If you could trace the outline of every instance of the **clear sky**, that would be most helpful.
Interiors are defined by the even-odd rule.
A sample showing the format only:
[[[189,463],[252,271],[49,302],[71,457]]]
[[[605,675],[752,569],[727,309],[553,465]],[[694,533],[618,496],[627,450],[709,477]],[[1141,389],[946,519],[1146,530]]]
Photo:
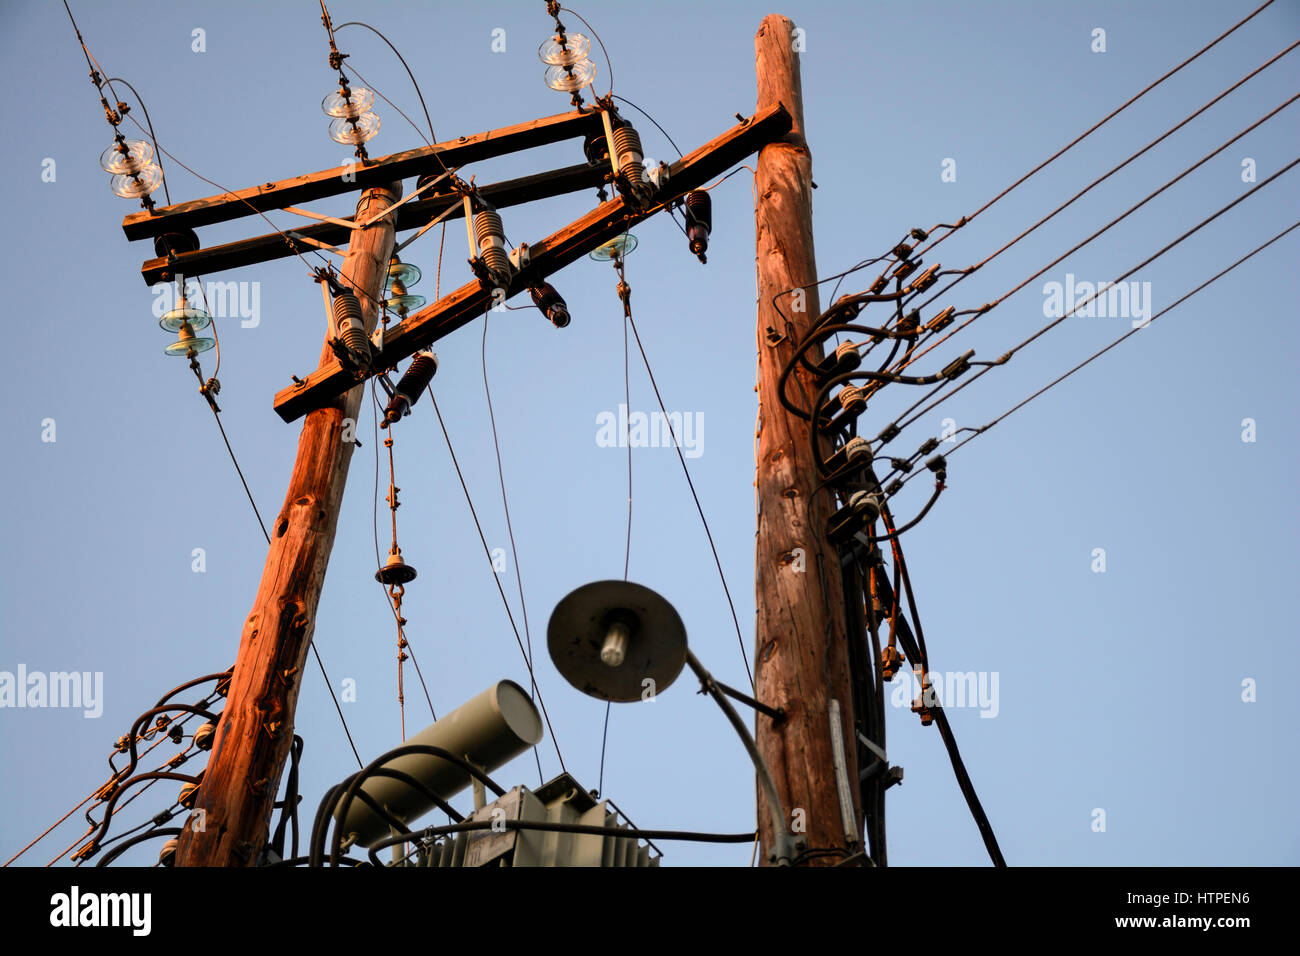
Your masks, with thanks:
[[[1010,864],[1296,864],[1300,859],[1295,803],[1297,504],[1296,232],[952,456],[948,492],[905,542],[934,670],[997,675],[996,706],[952,709],[953,731]],[[171,686],[230,665],[261,574],[266,546],[214,423],[183,360],[169,358],[138,266],[153,250],[125,240],[119,224],[138,204],[114,197],[96,159],[111,139],[61,3],[4,1],[0,35],[13,130],[0,162],[10,241],[2,266],[9,306],[3,362],[0,672],[102,672],[103,710],[0,708],[0,857],[6,859],[107,778],[111,744]],[[816,253],[823,276],[887,251],[905,231],[966,215],[1259,4],[1156,0],[1150,3],[804,3],[784,9],[804,31],[803,86],[814,166]],[[612,268],[583,259],[552,278],[572,308],[572,326],[556,331],[532,309],[491,315],[487,362],[538,680],[568,768],[586,788],[598,786],[604,705],[571,689],[544,654],[546,618],[575,586],[623,573],[627,452],[597,443],[597,418],[623,402],[623,333]],[[73,3],[86,42],[110,74],[128,79],[145,99],[161,145],[205,177],[235,189],[345,162],[318,103],[334,86],[316,0]],[[748,644],[753,641],[754,293],[751,176],[743,171],[713,191],[715,230],[705,267],[666,216],[642,225],[626,270],[638,324],[667,406],[704,423],[690,465]],[[400,545],[420,577],[406,589],[407,631],[440,715],[502,678],[529,679],[427,397],[396,429]],[[566,111],[568,96],[547,89],[535,51],[552,27],[537,3],[341,3],[330,7],[336,24],[361,18],[386,33],[412,64],[440,140]],[[582,5],[613,59],[615,91],[651,112],[684,151],[702,144],[754,109],[753,39],[766,5],[663,3]],[[642,827],[740,832],[754,826],[751,765],[722,715],[683,678],[653,703],[613,707],[603,788]],[[315,366],[324,327],[320,293],[297,258],[209,278],[255,283],[259,315],[219,319],[223,423],[268,526],[281,505],[298,434],[271,411],[273,393]],[[950,269],[972,264],[1298,38],[1300,7],[1281,0],[946,241],[932,258]],[[923,371],[935,371],[966,347],[991,360],[1047,322],[1045,283],[1111,281],[1206,216],[1297,158],[1295,107],[1251,133],[960,334]],[[374,578],[375,451],[367,404],[316,626],[316,641],[336,688],[356,682],[344,713],[364,760],[400,743],[393,620]],[[941,303],[967,310],[995,298],[1296,93],[1295,54],[1274,65],[960,285]],[[673,601],[703,662],[733,686],[746,680],[730,612],[674,451],[635,447],[630,576]],[[889,710],[889,758],[906,772],[888,802],[891,863],[906,865],[987,863],[935,729],[920,727],[902,690]],[[945,427],[984,423],[1132,326],[1127,316],[1073,317],[906,431],[895,446],[906,452]],[[435,391],[490,546],[509,549],[483,384],[481,320],[441,342]],[[1300,173],[1291,171],[1131,278],[1156,311],[1296,220]],[[295,727],[304,738],[303,814],[356,765],[319,671],[310,660]],[[349,63],[413,118],[423,115],[402,65],[373,33],[351,27],[338,33]],[[537,240],[592,207],[589,192],[504,211],[512,241]],[[471,168],[481,183],[582,161],[571,142]],[[750,847],[667,844],[665,864],[746,864]],[[382,101],[374,156],[421,145],[421,135]],[[462,226],[447,229],[441,288],[469,281]],[[168,781],[128,806],[112,833],[140,823],[175,799]],[[45,864],[86,829],[79,812],[21,861]],[[897,385],[868,410],[862,429],[872,435],[916,396]],[[408,248],[426,277],[413,291],[434,297],[438,230]],[[205,246],[269,231],[253,217],[201,231]],[[174,202],[219,191],[168,162]],[[428,705],[407,665],[407,729],[428,723]],[[630,407],[649,413],[656,401],[634,352]],[[539,783],[531,755],[496,772],[505,785]],[[648,121],[629,110],[651,157],[676,154]],[[894,502],[900,517],[914,513],[929,492],[920,480]],[[546,779],[560,770],[549,738],[539,754]],[[503,583],[521,621],[512,558]],[[124,859],[150,864],[158,847],[148,843]],[[605,59],[595,50],[599,93],[610,84]],[[353,211],[346,197],[319,206],[335,216]],[[840,290],[860,292],[875,274],[862,272]]]

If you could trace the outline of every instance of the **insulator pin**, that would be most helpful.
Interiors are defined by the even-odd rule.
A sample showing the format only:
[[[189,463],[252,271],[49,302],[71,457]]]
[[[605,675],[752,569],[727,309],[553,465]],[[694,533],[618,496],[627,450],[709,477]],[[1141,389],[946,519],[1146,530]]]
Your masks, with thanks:
[[[437,371],[438,363],[436,355],[429,350],[417,354],[395,387],[385,411],[384,426],[395,422],[408,413],[420,395],[429,384]]]
[[[639,199],[647,195],[650,189],[644,174],[642,145],[637,132],[630,124],[626,123],[612,130],[612,135],[619,172],[630,192]]]
[[[368,373],[372,357],[370,341],[366,335],[360,302],[356,294],[349,290],[335,295],[332,306],[336,337],[342,342],[359,368]]]
[[[703,264],[707,261],[705,256],[712,227],[711,206],[711,198],[708,193],[702,190],[696,190],[688,193],[685,199],[685,208],[687,223],[686,231],[690,250]]]
[[[570,322],[571,317],[568,311],[565,301],[550,283],[545,283],[529,288],[530,294],[537,308],[558,328],[565,328]]]
[[[503,288],[508,287],[512,270],[501,217],[495,210],[483,210],[474,215],[474,232],[481,261],[495,284]]]

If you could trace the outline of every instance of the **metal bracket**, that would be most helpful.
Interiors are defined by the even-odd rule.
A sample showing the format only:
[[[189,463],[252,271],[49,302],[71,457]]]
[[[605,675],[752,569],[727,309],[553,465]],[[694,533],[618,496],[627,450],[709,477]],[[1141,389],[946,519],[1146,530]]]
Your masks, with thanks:
[[[614,181],[616,181],[620,171],[618,159],[618,154],[614,142],[612,124],[610,118],[610,112],[606,110],[601,111],[608,152],[611,164]]]
[[[528,266],[531,258],[528,243],[521,243],[518,247],[509,251],[509,257],[512,265],[517,272]]]

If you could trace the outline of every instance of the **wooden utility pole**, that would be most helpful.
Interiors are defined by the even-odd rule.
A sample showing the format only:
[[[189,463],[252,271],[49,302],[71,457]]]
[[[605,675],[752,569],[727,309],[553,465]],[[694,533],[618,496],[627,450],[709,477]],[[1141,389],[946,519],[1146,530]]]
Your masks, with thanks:
[[[258,594],[244,627],[231,685],[194,811],[179,841],[177,866],[256,866],[267,838],[272,808],[293,736],[295,708],[314,631],[317,607],[337,526],[340,505],[354,444],[342,440],[346,419],[356,422],[366,388],[359,384],[329,404],[306,415],[300,436],[296,460],[285,501],[272,529],[271,541]],[[340,280],[359,295],[367,335],[373,330],[377,315],[376,300],[382,295],[394,242],[394,223],[391,215],[353,232]],[[402,194],[401,182],[364,190],[356,208],[359,222],[395,203]],[[322,366],[335,358],[327,342],[321,353]]]
[[[763,703],[785,709],[780,722],[758,715],[757,745],[770,769],[796,839],[810,848],[845,848],[850,844],[838,794],[830,728],[832,699],[838,701],[847,779],[854,810],[846,827],[856,835],[861,818],[841,572],[836,552],[824,535],[832,498],[824,491],[812,497],[817,478],[806,421],[788,414],[779,401],[777,387],[781,371],[820,312],[811,217],[811,156],[805,140],[799,60],[792,21],[781,15],[766,16],[755,38],[758,110],[782,103],[794,121],[784,140],[764,146],[757,161],[756,252],[758,280],[758,336],[759,426],[757,460],[758,511],[756,549],[756,696]],[[802,367],[790,377],[789,391],[807,402],[816,391]],[[768,814],[757,814],[764,862],[773,839]],[[812,864],[837,862],[833,855],[814,857]],[[814,363],[822,358],[819,348],[807,356]]]

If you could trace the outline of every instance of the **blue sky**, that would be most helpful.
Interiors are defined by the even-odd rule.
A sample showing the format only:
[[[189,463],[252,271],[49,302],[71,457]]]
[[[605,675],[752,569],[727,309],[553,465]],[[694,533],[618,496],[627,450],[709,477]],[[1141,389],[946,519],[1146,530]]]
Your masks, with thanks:
[[[1293,864],[1300,861],[1294,806],[1295,642],[1297,403],[1295,232],[953,456],[946,494],[904,542],[935,670],[998,674],[997,716],[954,708],[953,731],[1009,863],[1042,865]],[[266,547],[211,417],[184,362],[168,358],[138,266],[152,251],[123,237],[119,223],[137,204],[113,196],[96,159],[111,140],[61,3],[0,3],[0,45],[18,125],[0,164],[14,242],[3,260],[10,314],[3,365],[0,670],[103,672],[103,711],[0,708],[0,856],[6,859],[109,776],[104,759],[134,717],[177,683],[229,666],[260,577]],[[967,3],[801,3],[805,108],[814,164],[816,255],[823,276],[887,251],[906,230],[967,215],[1070,139],[1258,5],[1249,2]],[[539,682],[569,769],[588,788],[597,786],[604,706],[570,688],[544,654],[546,618],[574,586],[623,572],[627,453],[597,444],[598,417],[624,400],[621,314],[611,267],[583,259],[553,277],[574,318],[558,331],[532,310],[491,315],[487,361]],[[206,177],[236,189],[345,162],[318,104],[334,86],[316,2],[82,3],[72,6],[94,55],[144,95],[161,145]],[[747,640],[753,641],[754,293],[751,176],[743,171],[713,191],[715,229],[706,267],[664,216],[642,225],[626,271],[639,328],[668,409],[701,416],[701,454],[689,461]],[[428,399],[396,429],[400,544],[421,575],[406,591],[407,631],[440,714],[501,678],[528,679]],[[538,3],[373,3],[331,6],[336,24],[363,17],[408,57],[441,140],[565,111],[568,97],[545,88],[535,50],[552,28]],[[686,151],[754,110],[753,39],[766,6],[671,4],[581,6],[613,59],[615,91],[652,113]],[[723,716],[683,678],[653,703],[613,708],[604,790],[642,827],[740,831],[753,827],[753,772]],[[974,263],[1297,38],[1300,9],[1281,0],[946,241],[931,259],[950,269]],[[314,366],[323,329],[320,293],[296,258],[213,277],[259,283],[260,321],[220,320],[223,422],[266,521],[280,508],[298,434],[271,411],[273,393]],[[1295,113],[1286,110],[982,318],[934,356],[934,371],[966,347],[991,360],[1044,324],[1045,282],[1111,280],[1244,191],[1243,161],[1263,180],[1297,157]],[[355,680],[358,700],[342,707],[365,760],[399,743],[392,619],[374,578],[375,443],[364,420],[317,620],[316,642],[336,687]],[[967,309],[992,300],[1295,93],[1295,56],[1283,59],[936,302]],[[680,611],[696,654],[727,683],[746,682],[729,610],[674,451],[635,448],[630,578],[661,591]],[[905,703],[889,709],[889,756],[906,774],[889,796],[890,859],[896,866],[987,862],[934,728],[921,728]],[[981,425],[1131,326],[1129,317],[1074,317],[908,429],[896,446],[908,452],[944,424]],[[509,548],[484,393],[481,321],[440,342],[436,394],[491,547]],[[1300,189],[1289,173],[1135,275],[1157,310],[1294,221]],[[303,813],[355,766],[321,676],[311,661],[296,720],[304,740]],[[338,33],[350,64],[413,118],[423,115],[404,70],[378,38],[354,27]],[[512,241],[540,238],[592,207],[584,193],[504,211]],[[480,184],[581,161],[572,142],[475,166]],[[665,864],[746,865],[750,847],[669,844]],[[420,145],[418,133],[382,101],[374,156]],[[462,228],[448,228],[442,288],[469,281]],[[862,428],[872,435],[916,396],[896,386],[871,405]],[[175,798],[167,782],[132,803],[112,832],[140,823]],[[79,813],[21,860],[42,865],[84,831]],[[433,298],[438,231],[408,248]],[[267,231],[260,218],[203,229],[205,246]],[[173,202],[217,191],[168,163]],[[634,352],[631,408],[649,412],[656,401]],[[629,110],[651,157],[676,154],[649,122]],[[429,710],[408,669],[407,728],[425,725]],[[531,756],[495,774],[506,785],[539,783]],[[894,504],[900,517],[914,513],[929,492],[917,481]],[[549,739],[540,754],[547,779],[560,769]],[[320,204],[334,216],[352,213],[347,198]],[[863,272],[841,291],[861,291],[875,274]],[[504,586],[520,618],[512,564]],[[124,859],[151,863],[155,844]],[[600,93],[610,74],[596,50]]]

